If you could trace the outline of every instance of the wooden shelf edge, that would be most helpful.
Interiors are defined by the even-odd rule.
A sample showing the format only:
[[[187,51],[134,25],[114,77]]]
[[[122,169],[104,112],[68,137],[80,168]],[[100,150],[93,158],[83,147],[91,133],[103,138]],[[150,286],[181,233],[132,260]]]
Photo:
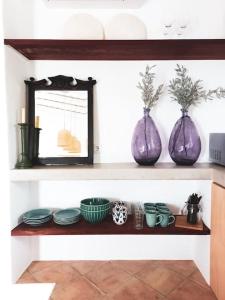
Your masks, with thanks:
[[[210,235],[210,229],[203,223],[203,231],[198,230],[182,228],[178,228],[173,225],[165,228],[160,227],[152,228],[148,228],[144,220],[144,228],[140,230],[135,230],[134,225],[133,216],[129,216],[128,220],[124,225],[120,226],[114,224],[111,216],[110,215],[100,224],[89,224],[83,219],[79,222],[75,224],[67,226],[61,226],[56,224],[52,221],[39,227],[32,227],[23,223],[20,224],[11,231],[11,236],[35,236],[58,235]]]
[[[212,60],[225,59],[225,39],[183,39],[177,40],[71,40],[37,39],[5,39],[3,43],[12,47],[30,60]]]

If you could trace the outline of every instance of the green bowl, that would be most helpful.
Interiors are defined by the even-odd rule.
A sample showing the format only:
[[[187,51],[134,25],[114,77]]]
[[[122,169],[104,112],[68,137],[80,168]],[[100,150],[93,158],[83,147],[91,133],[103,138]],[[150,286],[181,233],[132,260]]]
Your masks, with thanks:
[[[81,214],[86,221],[93,224],[100,223],[105,219],[109,212],[109,208],[104,209],[97,211],[86,210],[81,208]]]
[[[83,209],[87,211],[100,211],[105,209],[109,209],[110,207],[110,201],[108,199],[102,198],[86,198],[88,199],[81,200],[80,204],[80,208]]]

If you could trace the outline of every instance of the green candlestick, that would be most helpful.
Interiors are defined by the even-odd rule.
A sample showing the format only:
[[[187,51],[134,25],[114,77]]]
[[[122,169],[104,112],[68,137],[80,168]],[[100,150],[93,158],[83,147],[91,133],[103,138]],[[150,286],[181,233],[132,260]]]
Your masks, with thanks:
[[[38,164],[39,148],[39,139],[41,128],[33,128],[33,155],[32,160],[34,164]]]
[[[19,156],[15,167],[18,168],[24,169],[25,168],[30,168],[32,167],[32,163],[30,159],[29,158],[29,134],[30,126],[26,123],[19,123],[18,125],[20,128],[20,145]]]

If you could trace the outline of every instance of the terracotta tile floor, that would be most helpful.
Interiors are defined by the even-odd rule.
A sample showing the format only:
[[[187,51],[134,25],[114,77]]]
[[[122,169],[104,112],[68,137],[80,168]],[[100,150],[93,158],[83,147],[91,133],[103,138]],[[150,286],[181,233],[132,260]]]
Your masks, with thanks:
[[[56,283],[55,287],[49,300],[99,300],[103,299],[108,300],[154,300],[159,299],[180,300],[200,300],[215,300],[216,298],[211,289],[207,284],[198,269],[192,261],[167,261],[147,260],[136,261],[50,261],[32,262],[31,264],[18,280],[18,283],[51,282]]]

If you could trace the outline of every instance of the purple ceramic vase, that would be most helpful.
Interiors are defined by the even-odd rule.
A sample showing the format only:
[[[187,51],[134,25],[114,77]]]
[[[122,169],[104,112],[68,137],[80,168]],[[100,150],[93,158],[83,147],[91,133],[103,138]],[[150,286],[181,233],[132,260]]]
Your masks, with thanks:
[[[157,129],[155,124],[153,120],[149,115],[150,109],[144,107],[144,117],[138,121],[133,134],[132,141],[132,153],[135,160],[138,164],[143,165],[154,165],[159,158],[162,149],[161,144],[161,140]]]
[[[169,153],[172,159],[176,164],[181,165],[193,165],[197,160],[200,154],[201,150],[201,142],[200,137],[194,123],[190,117],[189,118],[188,113],[186,110],[182,110],[182,116],[176,123],[172,131],[169,142]]]

